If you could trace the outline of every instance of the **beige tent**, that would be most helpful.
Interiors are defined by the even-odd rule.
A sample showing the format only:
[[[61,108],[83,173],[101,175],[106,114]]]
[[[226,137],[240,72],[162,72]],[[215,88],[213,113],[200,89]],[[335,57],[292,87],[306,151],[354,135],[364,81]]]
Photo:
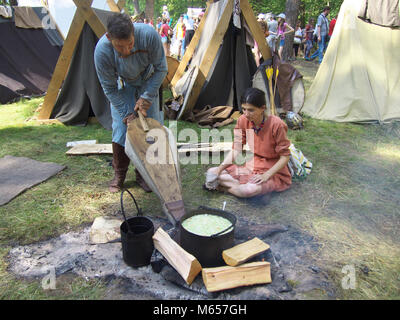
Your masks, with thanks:
[[[368,23],[358,18],[363,0],[345,0],[342,5],[334,31],[322,63],[310,88],[302,111],[314,118],[342,122],[369,122],[373,121],[386,122],[392,120],[400,120],[400,29],[393,29]]]

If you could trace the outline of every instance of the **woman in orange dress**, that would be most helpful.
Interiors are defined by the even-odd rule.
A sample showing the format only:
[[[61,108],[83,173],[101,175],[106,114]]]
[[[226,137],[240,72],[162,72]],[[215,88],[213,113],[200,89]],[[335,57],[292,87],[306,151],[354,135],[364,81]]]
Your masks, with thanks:
[[[289,160],[290,152],[289,148],[290,142],[287,137],[287,126],[279,117],[266,115],[266,104],[264,91],[254,88],[249,88],[245,92],[241,100],[243,115],[238,119],[237,124],[234,130],[234,138],[233,149],[226,157],[220,166],[208,169],[208,175],[216,175],[218,180],[218,184],[230,193],[241,198],[247,198],[262,195],[269,194],[274,191],[280,192],[289,188],[292,182],[291,175],[287,166]],[[235,160],[241,152],[246,141],[254,155],[252,159],[241,166],[233,164]]]

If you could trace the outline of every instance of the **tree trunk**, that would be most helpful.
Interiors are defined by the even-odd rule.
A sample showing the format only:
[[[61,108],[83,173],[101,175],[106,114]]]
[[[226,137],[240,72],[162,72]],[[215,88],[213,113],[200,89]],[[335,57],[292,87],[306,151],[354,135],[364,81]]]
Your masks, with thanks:
[[[298,18],[299,11],[301,2],[301,0],[287,0],[286,3],[286,8],[285,12],[286,16],[286,22],[295,30]],[[285,36],[285,42],[282,54],[282,60],[287,61],[293,56],[293,46],[294,32],[291,33]]]
[[[133,1],[134,11],[134,15],[136,15],[140,13],[140,11],[139,0],[135,0]]]
[[[154,0],[146,0],[146,6],[145,13],[145,17],[150,20],[153,19],[154,19]]]

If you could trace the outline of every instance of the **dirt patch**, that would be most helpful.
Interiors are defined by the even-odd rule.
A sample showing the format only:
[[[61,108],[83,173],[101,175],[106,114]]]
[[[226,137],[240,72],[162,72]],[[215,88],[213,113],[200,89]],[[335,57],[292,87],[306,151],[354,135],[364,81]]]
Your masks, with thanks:
[[[271,265],[272,284],[233,289],[215,293],[208,293],[199,274],[191,286],[187,285],[174,269],[169,265],[157,251],[153,253],[151,265],[139,268],[132,268],[126,265],[122,258],[121,242],[91,245],[89,241],[90,227],[85,227],[82,231],[64,234],[56,238],[26,246],[19,246],[12,249],[9,253],[9,271],[18,277],[41,280],[53,272],[56,280],[68,274],[72,274],[87,279],[101,279],[106,281],[107,285],[106,299],[194,299],[301,299],[305,298],[304,294],[312,290],[318,289],[323,291],[323,296],[327,299],[336,297],[333,288],[327,281],[327,276],[320,267],[314,265],[313,256],[318,252],[318,246],[312,237],[290,227],[277,224],[268,225],[259,223],[249,222],[242,218],[238,218],[238,223],[235,232],[235,245],[256,236],[270,245],[271,249],[256,257],[252,261],[269,261]],[[158,217],[151,217],[156,227],[160,226],[172,234],[173,229],[166,219]]]

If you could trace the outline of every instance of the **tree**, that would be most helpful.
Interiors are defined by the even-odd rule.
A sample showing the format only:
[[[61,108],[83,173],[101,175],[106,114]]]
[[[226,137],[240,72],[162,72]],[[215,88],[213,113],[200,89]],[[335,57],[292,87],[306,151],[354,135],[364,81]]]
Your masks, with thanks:
[[[145,17],[149,19],[150,20],[154,18],[154,0],[147,0],[146,3],[145,13]]]
[[[286,3],[286,8],[285,12],[286,16],[286,22],[295,29],[296,27],[297,22],[301,3],[301,0],[287,0]],[[285,35],[285,41],[283,50],[282,55],[282,60],[287,61],[293,56],[293,48],[294,32],[289,34]]]
[[[18,6],[18,1],[16,0],[0,0],[0,5],[7,5],[14,6]]]

